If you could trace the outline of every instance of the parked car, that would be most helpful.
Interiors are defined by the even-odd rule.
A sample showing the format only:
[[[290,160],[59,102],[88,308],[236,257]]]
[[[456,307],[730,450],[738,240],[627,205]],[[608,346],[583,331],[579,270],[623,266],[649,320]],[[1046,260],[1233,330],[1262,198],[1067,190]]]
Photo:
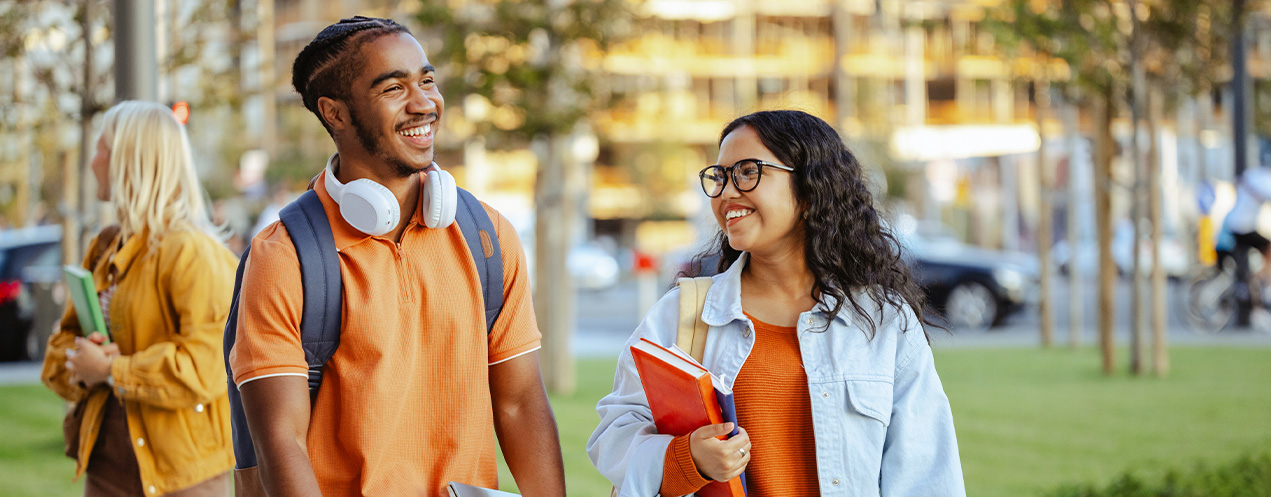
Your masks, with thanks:
[[[1075,267],[1082,276],[1092,277],[1098,273],[1098,241],[1087,236],[1078,239],[1075,249],[1066,239],[1056,242],[1051,251],[1051,259],[1062,275],[1067,273]],[[1187,277],[1190,267],[1189,256],[1183,243],[1175,236],[1167,234],[1157,242],[1161,255],[1162,269],[1165,275],[1173,280]],[[1111,251],[1114,263],[1119,275],[1126,276],[1133,272],[1133,226],[1126,220],[1117,223],[1111,243]],[[1150,240],[1144,239],[1137,244],[1140,255],[1140,274],[1150,274],[1153,254]]]
[[[41,226],[37,227],[0,231],[0,361],[35,360],[42,358],[47,339],[58,324],[62,312],[65,295],[62,281],[61,228],[57,226]]]
[[[930,304],[951,328],[958,330],[985,330],[1002,323],[1007,316],[1035,302],[1038,294],[1038,264],[1035,257],[1027,253],[990,250],[968,245],[960,241],[951,230],[937,223],[918,221],[903,215],[895,224],[893,231],[902,247],[902,256],[910,266],[914,277],[925,292]]]
[[[608,289],[616,285],[620,274],[620,268],[616,258],[604,249],[598,246],[590,244],[581,244],[572,248],[567,257],[566,264],[571,275],[575,287],[582,290],[597,291]]]
[[[584,243],[574,246],[567,255],[566,267],[570,274],[575,290],[602,291],[616,286],[620,276],[620,267],[616,258],[603,248],[597,245]],[[532,243],[534,237],[522,235],[523,246],[527,259],[527,268],[532,282],[536,276],[534,271],[535,263],[535,247]]]

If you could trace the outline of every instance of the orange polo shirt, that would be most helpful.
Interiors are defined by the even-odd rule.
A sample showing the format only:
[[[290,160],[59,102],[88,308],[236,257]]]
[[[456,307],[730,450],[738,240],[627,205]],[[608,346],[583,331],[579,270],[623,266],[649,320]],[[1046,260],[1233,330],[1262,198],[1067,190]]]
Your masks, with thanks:
[[[503,309],[491,333],[487,337],[481,289],[474,263],[457,222],[444,230],[425,227],[420,206],[399,242],[360,233],[345,221],[326,190],[324,176],[314,185],[332,226],[343,278],[342,342],[324,370],[323,381],[312,410],[307,440],[308,453],[320,487],[325,495],[446,495],[445,483],[455,481],[497,489],[496,446],[487,366],[539,349],[541,336],[536,326],[524,253],[513,227],[501,214],[487,206],[503,255]],[[271,376],[308,374],[299,332],[303,295],[296,251],[280,221],[255,237],[242,283],[238,338],[229,358],[237,384]]]
[[[746,469],[747,494],[754,497],[777,496],[793,496],[806,497],[819,495],[814,432],[806,373],[803,369],[796,327],[777,326],[762,322],[747,314],[755,326],[755,343],[749,356],[738,373],[733,386],[734,401],[739,425],[747,430],[751,443],[751,458]],[[678,496],[692,493],[709,483],[697,470],[690,452],[688,434],[674,439],[668,448],[664,461],[664,474],[660,494],[667,496]]]

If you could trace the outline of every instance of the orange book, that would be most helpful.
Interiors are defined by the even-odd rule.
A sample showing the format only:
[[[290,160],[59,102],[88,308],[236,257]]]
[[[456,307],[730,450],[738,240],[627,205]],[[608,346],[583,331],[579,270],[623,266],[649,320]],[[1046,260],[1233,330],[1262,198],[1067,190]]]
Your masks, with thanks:
[[[731,390],[716,378],[706,369],[685,354],[679,354],[645,339],[630,347],[638,374],[653,414],[658,433],[676,436],[686,435],[703,426],[731,421],[736,424]],[[745,497],[744,474],[726,482],[712,482],[698,491],[697,495],[705,497]],[[730,436],[738,432],[735,427]]]

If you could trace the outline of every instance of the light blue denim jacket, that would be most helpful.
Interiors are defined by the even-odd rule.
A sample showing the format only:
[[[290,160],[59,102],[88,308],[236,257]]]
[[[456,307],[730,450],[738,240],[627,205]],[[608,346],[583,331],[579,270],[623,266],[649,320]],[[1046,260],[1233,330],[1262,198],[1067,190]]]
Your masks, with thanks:
[[[827,331],[820,331],[830,313],[823,306],[800,314],[797,328],[801,355],[807,375],[815,438],[818,476],[821,496],[965,496],[964,485],[950,406],[935,369],[932,353],[917,318],[907,306],[899,311],[887,305],[880,321],[871,300],[858,299],[880,324],[872,341],[867,335],[869,328],[847,305],[832,320]],[[658,434],[628,347],[643,337],[666,347],[676,342],[680,291],[676,287],[658,301],[632,335],[618,360],[613,391],[598,402],[597,409],[601,419],[586,448],[594,466],[618,488],[620,497],[648,497],[658,495],[662,478],[665,452],[673,437]],[[731,386],[755,343],[753,323],[743,314],[740,299],[740,274],[749,256],[745,254],[728,271],[715,276],[706,297],[702,320],[710,326],[702,363]]]

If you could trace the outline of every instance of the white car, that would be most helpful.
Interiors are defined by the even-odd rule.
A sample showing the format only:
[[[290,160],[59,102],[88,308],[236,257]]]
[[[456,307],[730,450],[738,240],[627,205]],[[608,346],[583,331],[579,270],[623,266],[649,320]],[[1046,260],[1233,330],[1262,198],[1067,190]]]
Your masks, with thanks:
[[[1097,239],[1081,239],[1074,250],[1067,240],[1061,240],[1052,247],[1051,259],[1059,270],[1065,274],[1074,267],[1083,275],[1092,276],[1097,274],[1099,253]],[[1186,278],[1189,268],[1189,257],[1185,247],[1176,237],[1164,236],[1158,243],[1161,256],[1162,269],[1168,278]],[[1113,260],[1119,275],[1130,275],[1133,271],[1133,227],[1127,222],[1119,223],[1113,237],[1111,248]],[[1140,274],[1150,274],[1152,262],[1151,241],[1144,239],[1137,244],[1140,255]]]

